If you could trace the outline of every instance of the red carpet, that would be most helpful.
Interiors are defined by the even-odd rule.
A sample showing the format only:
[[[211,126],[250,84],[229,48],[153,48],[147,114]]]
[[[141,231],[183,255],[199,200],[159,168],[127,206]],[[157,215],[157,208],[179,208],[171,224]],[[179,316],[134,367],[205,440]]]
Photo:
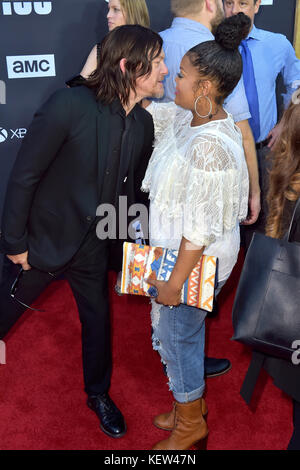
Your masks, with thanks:
[[[106,437],[100,430],[97,418],[86,406],[82,375],[80,335],[80,325],[75,303],[68,285],[65,281],[58,281],[45,292],[37,304],[47,312],[27,312],[7,338],[7,364],[0,367],[0,449],[58,449],[80,449],[130,450],[149,449],[158,440],[166,437],[168,433],[156,429],[151,422],[155,415],[170,408],[172,401],[157,353],[151,350],[149,304],[143,299],[132,297],[121,297],[111,294],[112,309],[114,365],[111,395],[123,412],[128,425],[127,436],[117,440]],[[292,407],[290,399],[275,387],[267,376],[262,376],[259,384],[262,394],[257,393],[250,410],[240,396],[239,392],[250,357],[248,350],[241,345],[232,341],[231,310],[235,288],[239,273],[237,266],[220,299],[221,309],[217,318],[207,321],[208,355],[219,357],[228,357],[232,362],[232,370],[225,375],[207,380],[206,398],[209,410],[208,423],[210,431],[207,448],[223,450],[285,449],[292,433]]]

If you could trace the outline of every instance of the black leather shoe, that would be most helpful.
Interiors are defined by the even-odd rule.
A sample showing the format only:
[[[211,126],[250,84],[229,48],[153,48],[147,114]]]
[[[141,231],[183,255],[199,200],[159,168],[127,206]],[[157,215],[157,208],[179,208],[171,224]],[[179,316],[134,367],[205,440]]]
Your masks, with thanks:
[[[229,360],[225,358],[221,359],[212,358],[208,357],[205,356],[204,361],[204,374],[206,378],[215,377],[219,376],[224,374],[230,370],[232,366],[230,361]]]
[[[126,431],[126,424],[123,415],[109,396],[108,393],[103,393],[105,394],[94,396],[89,396],[87,402],[88,407],[92,409],[97,415],[100,421],[100,427],[102,431],[111,437],[115,438],[119,438],[125,435]]]

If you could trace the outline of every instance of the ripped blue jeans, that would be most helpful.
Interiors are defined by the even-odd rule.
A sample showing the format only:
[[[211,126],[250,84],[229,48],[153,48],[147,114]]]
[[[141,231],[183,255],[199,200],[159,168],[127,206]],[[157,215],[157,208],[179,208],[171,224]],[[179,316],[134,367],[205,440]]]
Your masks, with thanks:
[[[177,307],[172,308],[158,304],[152,299],[152,309],[151,314],[153,334],[152,335],[152,342],[154,350],[158,351],[161,357],[162,362],[166,365],[166,369],[169,380],[169,387],[173,394],[175,400],[182,403],[188,402],[201,398],[205,390],[204,371],[205,320],[207,312],[204,310],[182,304]],[[220,291],[225,282],[220,282],[215,292],[216,296]]]

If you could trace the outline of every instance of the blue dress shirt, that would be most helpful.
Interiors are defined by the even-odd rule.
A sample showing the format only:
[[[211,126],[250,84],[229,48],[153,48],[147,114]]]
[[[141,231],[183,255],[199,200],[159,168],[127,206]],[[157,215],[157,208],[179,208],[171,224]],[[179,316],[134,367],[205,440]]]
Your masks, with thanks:
[[[175,95],[175,78],[180,69],[180,64],[183,57],[187,51],[199,43],[207,41],[214,40],[214,37],[210,30],[201,23],[185,18],[178,17],[174,19],[170,28],[159,33],[163,40],[163,47],[166,58],[165,62],[168,68],[169,72],[164,81],[165,91],[165,96],[159,101],[164,102],[174,101]],[[249,119],[251,116],[244,88],[243,80],[241,79],[237,86],[229,97],[225,100],[224,105],[225,110],[232,114],[235,122]]]
[[[260,123],[260,135],[256,142],[264,141],[277,122],[276,82],[278,74],[282,73],[283,78],[287,93],[283,95],[285,107],[287,107],[291,98],[292,93],[300,84],[300,63],[291,44],[285,36],[280,34],[258,29],[254,25],[248,36],[247,44],[252,56],[256,85],[258,94]]]

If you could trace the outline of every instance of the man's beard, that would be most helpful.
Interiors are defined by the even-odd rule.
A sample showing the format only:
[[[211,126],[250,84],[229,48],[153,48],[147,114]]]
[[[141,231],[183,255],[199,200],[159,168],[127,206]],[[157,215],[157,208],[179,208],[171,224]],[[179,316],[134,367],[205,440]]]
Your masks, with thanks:
[[[161,87],[161,89],[155,90],[153,90],[152,94],[151,92],[151,97],[155,99],[159,99],[163,98],[165,93],[164,87],[165,86]]]
[[[162,91],[158,91],[153,93],[152,96],[152,98],[159,99],[163,98],[165,93],[164,88]]]
[[[216,14],[212,21],[211,20],[211,25],[212,33],[215,34],[216,30],[220,23],[224,20],[225,16],[223,9],[222,9],[218,3],[218,0],[216,0],[217,9]]]

